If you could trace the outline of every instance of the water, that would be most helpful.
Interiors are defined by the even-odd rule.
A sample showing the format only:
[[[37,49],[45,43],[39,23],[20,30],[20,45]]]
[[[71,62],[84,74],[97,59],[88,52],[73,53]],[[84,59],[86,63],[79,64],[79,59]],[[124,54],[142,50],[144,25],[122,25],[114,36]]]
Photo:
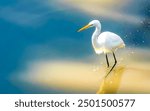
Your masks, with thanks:
[[[38,64],[42,61],[73,61],[71,62],[78,61],[85,64],[89,63],[93,67],[94,65],[103,66],[96,62],[95,58],[100,59],[105,63],[102,58],[103,54],[101,57],[97,57],[94,52],[92,48],[91,41],[91,37],[93,30],[92,28],[81,33],[76,32],[80,27],[86,24],[93,19],[100,19],[102,24],[102,31],[106,31],[108,30],[116,33],[120,35],[125,42],[128,48],[132,47],[131,51],[128,53],[134,55],[134,48],[138,48],[149,49],[150,47],[149,40],[150,42],[149,19],[149,7],[148,0],[138,0],[140,1],[133,0],[128,3],[120,2],[120,6],[119,9],[115,9],[113,5],[115,2],[110,3],[111,9],[114,9],[114,12],[121,13],[125,15],[125,19],[117,19],[114,17],[109,16],[109,9],[103,9],[105,13],[98,11],[93,11],[99,13],[94,13],[84,8],[74,6],[74,9],[72,9],[73,5],[66,0],[58,1],[60,0],[52,1],[48,0],[44,1],[36,0],[11,1],[7,0],[2,0],[0,3],[0,53],[0,93],[67,93],[65,92],[74,93],[74,92],[81,93],[96,93],[96,90],[101,82],[94,82],[96,86],[92,89],[88,91],[89,90],[80,91],[81,88],[66,90],[66,88],[60,86],[56,88],[51,85],[52,83],[48,85],[39,85],[38,82],[22,81],[22,79],[19,79],[20,75],[27,76],[32,72],[29,72],[35,68],[34,64]],[[90,6],[88,2],[84,4],[91,7],[92,7],[94,3]],[[143,55],[139,55],[139,59],[143,59]],[[135,22],[134,18],[140,18]],[[87,69],[89,72],[94,70],[92,69]],[[79,66],[76,63],[74,67]],[[63,71],[62,70],[62,75],[65,75]],[[133,20],[127,18],[132,17]],[[58,64],[56,64],[56,71]],[[76,69],[72,69],[73,72]],[[42,67],[46,65],[40,66]],[[32,78],[34,79],[34,75]]]

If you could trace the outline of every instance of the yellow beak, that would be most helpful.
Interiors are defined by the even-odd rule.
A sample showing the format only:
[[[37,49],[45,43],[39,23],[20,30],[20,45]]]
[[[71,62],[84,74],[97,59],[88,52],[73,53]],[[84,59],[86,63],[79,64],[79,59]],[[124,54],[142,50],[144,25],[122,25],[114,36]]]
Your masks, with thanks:
[[[78,30],[78,32],[80,32],[90,27],[92,25],[89,24],[85,26]]]

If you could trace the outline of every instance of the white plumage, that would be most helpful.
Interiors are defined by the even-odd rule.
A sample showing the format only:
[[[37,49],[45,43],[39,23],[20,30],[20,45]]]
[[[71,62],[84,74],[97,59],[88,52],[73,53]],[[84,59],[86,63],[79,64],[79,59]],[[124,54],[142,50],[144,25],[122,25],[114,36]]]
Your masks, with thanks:
[[[87,25],[77,31],[79,32],[86,29],[90,27],[95,27],[95,30],[92,36],[92,45],[97,55],[98,54],[104,53],[106,56],[107,65],[109,68],[109,63],[107,55],[107,53],[113,53],[114,58],[115,62],[115,63],[106,76],[110,73],[115,66],[117,62],[115,55],[115,53],[114,53],[118,48],[122,48],[125,47],[124,41],[122,40],[120,36],[112,32],[106,31],[107,32],[102,32],[101,34],[101,24],[98,20],[94,20],[92,21]]]
[[[116,34],[111,32],[106,31],[108,32],[104,32],[99,35],[97,41],[98,47],[94,47],[95,50],[97,54],[101,54],[98,52],[102,51],[100,52],[107,53],[111,53],[118,49],[119,48],[121,48],[125,46],[124,42],[122,42],[124,41],[120,38],[121,37]]]

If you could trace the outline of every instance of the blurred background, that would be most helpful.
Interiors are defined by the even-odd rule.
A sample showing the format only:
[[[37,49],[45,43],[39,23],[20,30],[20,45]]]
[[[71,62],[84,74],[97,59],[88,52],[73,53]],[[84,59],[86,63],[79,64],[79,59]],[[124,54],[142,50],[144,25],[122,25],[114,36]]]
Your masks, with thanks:
[[[149,0],[75,0],[5,0],[1,0],[0,3],[0,93],[150,93],[150,20],[150,4]],[[96,55],[91,44],[91,37],[94,29],[92,28],[77,34],[78,29],[85,25],[93,19],[97,19],[101,21],[102,27],[102,31],[111,31],[121,36],[125,43],[127,48],[118,50],[116,53],[119,63],[115,69],[107,79],[103,79],[103,78],[107,71],[104,55]],[[111,59],[113,57],[109,55]]]

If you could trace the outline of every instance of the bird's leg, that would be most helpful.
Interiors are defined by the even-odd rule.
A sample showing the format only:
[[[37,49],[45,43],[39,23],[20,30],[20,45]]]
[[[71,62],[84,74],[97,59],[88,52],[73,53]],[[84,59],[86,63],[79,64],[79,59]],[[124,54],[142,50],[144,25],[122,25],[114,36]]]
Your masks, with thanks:
[[[108,69],[109,67],[109,63],[107,53],[106,55],[106,60]]]
[[[116,65],[117,64],[117,60],[113,51],[113,56],[115,61],[114,65],[112,67],[105,77],[105,78],[109,75]]]

